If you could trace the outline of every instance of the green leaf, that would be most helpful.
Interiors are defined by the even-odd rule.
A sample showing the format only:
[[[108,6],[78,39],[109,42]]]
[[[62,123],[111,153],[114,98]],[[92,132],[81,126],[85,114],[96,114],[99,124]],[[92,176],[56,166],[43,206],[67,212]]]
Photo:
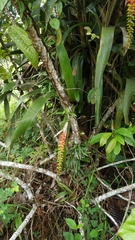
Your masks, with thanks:
[[[74,237],[74,240],[82,240],[82,238],[81,234],[77,233],[76,233]]]
[[[65,220],[67,225],[72,229],[76,230],[77,228],[76,222],[72,219],[70,218],[66,218]]]
[[[72,195],[73,193],[73,191],[64,184],[60,182],[57,181],[58,184],[62,189],[67,191],[67,193]]]
[[[89,236],[92,238],[97,238],[98,234],[98,230],[97,229],[93,229],[90,233]]]
[[[10,132],[10,130],[7,134],[7,136],[6,143],[7,147],[12,146],[15,141],[24,133],[31,124],[33,120],[34,120],[38,113],[42,108],[46,101],[47,100],[43,97],[41,97],[37,99],[26,112],[22,118],[18,123],[16,128],[15,131],[14,130],[12,137],[10,134],[9,136]]]
[[[96,115],[95,117],[96,125],[98,125],[100,121],[101,105],[102,100],[103,82],[103,76],[104,70],[108,61],[112,47],[113,40],[114,36],[114,33],[115,27],[103,27],[102,29],[100,42],[100,46],[97,57],[96,62],[95,79],[95,86],[94,86],[96,89],[96,98],[95,111]]]
[[[16,216],[15,219],[15,226],[17,230],[18,228],[22,223],[22,216],[21,218],[20,214]]]
[[[40,10],[42,10],[42,14],[45,18],[44,25],[45,23],[45,28],[46,30],[51,14],[52,16],[52,11],[56,2],[58,1],[56,0],[49,0],[48,2],[47,0],[44,6],[45,8],[44,13],[42,9]]]
[[[112,134],[111,132],[107,132],[109,133],[104,133],[101,138],[100,141],[100,147],[104,146],[105,145],[107,141],[110,137]]]
[[[56,48],[59,60],[62,73],[63,74],[67,89],[67,91],[69,98],[71,102],[75,102],[75,98],[74,94],[75,90],[75,85],[72,73],[72,69],[71,67],[69,58],[66,50],[63,44],[64,43],[60,43]]]
[[[119,154],[121,150],[121,146],[120,142],[117,141],[113,151],[115,155],[118,155]]]
[[[38,54],[33,46],[31,41],[29,37],[28,36],[28,35],[24,30],[17,26],[11,26],[9,27],[8,28],[8,33],[11,39],[15,42],[17,46],[26,56],[33,66],[34,67],[36,68],[38,65]]]
[[[0,13],[1,13],[8,1],[9,0],[0,0]]]
[[[123,112],[125,123],[126,124],[128,125],[129,123],[129,112],[131,101],[135,92],[135,78],[131,77],[133,78],[127,78],[126,81],[126,85],[124,94],[123,107]]]
[[[84,59],[83,55],[82,55],[79,53],[75,55],[72,60],[72,73],[76,89],[77,89],[74,93],[76,101],[81,103],[82,105],[83,99],[83,93],[85,82],[83,75],[83,67]]]
[[[123,225],[122,226],[118,232],[118,235],[124,240],[135,240],[135,208],[133,209],[132,209],[130,214]]]
[[[53,18],[50,20],[50,24],[53,29],[58,30],[60,26],[60,22],[57,18]]]
[[[95,104],[96,94],[96,88],[92,88],[88,93],[87,98],[88,103]]]
[[[120,134],[116,134],[115,137],[119,143],[122,143],[120,144],[125,145],[125,143],[124,139]]]
[[[104,135],[104,131],[103,133],[100,133],[92,137],[89,143],[92,145],[93,144],[100,142],[101,137]]]
[[[114,138],[112,139],[111,140],[108,144],[106,148],[106,154],[109,154],[110,153],[114,150],[117,140]]]
[[[115,131],[115,132],[120,134],[121,135],[125,136],[126,137],[132,138],[132,133],[126,128],[120,128],[116,130]]]
[[[131,138],[125,137],[125,142],[129,145],[135,147],[135,139],[133,138]]]
[[[135,126],[133,126],[128,128],[127,129],[133,134],[135,134]]]
[[[15,82],[11,82],[9,83],[4,85],[3,89],[2,90],[3,93],[11,91],[15,88],[17,84]]]
[[[56,10],[58,17],[61,15],[62,11],[62,3],[63,2],[60,1],[56,2]]]
[[[74,240],[74,237],[72,233],[68,232],[64,232],[63,235],[65,239],[66,240]]]
[[[9,73],[8,72],[4,67],[0,66],[0,78],[3,80],[7,80],[9,76]]]
[[[10,115],[10,108],[8,98],[7,96],[4,100],[4,110],[6,119],[8,120]]]
[[[77,229],[79,229],[83,227],[84,225],[84,223],[80,223],[77,225]],[[85,206],[86,208],[86,205]]]

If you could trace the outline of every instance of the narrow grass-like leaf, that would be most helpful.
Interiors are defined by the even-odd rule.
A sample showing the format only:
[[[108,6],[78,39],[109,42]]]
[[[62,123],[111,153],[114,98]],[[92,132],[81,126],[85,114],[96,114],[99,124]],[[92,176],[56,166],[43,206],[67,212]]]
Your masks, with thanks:
[[[109,58],[112,47],[113,40],[114,36],[114,33],[115,27],[103,27],[102,29],[100,43],[100,47],[98,53],[96,62],[95,79],[96,97],[95,112],[96,116],[95,117],[96,125],[98,125],[100,120],[101,108],[102,99],[103,83],[103,73]]]
[[[76,97],[77,93],[75,96],[77,102],[81,101],[80,102],[82,105],[83,97],[83,93],[85,82],[85,81],[82,74],[83,66],[84,59],[83,54],[82,56],[79,52],[79,54],[77,54],[73,57],[72,64],[72,73],[74,80],[76,89],[78,89],[74,92],[76,93],[77,91],[78,95],[78,100]]]
[[[9,102],[7,96],[4,100],[4,110],[6,119],[8,120],[10,115],[10,107]]]
[[[125,123],[126,124],[128,125],[129,123],[129,112],[131,101],[133,97],[133,95],[135,92],[135,78],[127,78],[126,81],[126,86],[124,95],[123,106],[123,112]]]
[[[56,48],[59,60],[62,73],[66,84],[67,90],[68,95],[71,102],[75,102],[75,85],[72,73],[72,69],[71,67],[69,58],[66,50],[64,45],[62,44],[64,43],[60,43]]]
[[[7,133],[7,139],[6,143],[7,147],[12,146],[15,141],[24,133],[31,124],[33,120],[34,120],[38,113],[42,108],[46,101],[47,100],[43,97],[41,97],[37,99],[26,112],[22,118],[18,123],[16,128],[12,135],[13,136],[9,136]]]
[[[15,43],[19,49],[23,52],[28,59],[35,68],[38,66],[38,55],[34,47],[33,46],[31,41],[30,38],[29,38],[27,33],[21,28],[17,26],[11,26],[9,27],[8,28],[8,33],[10,37]]]

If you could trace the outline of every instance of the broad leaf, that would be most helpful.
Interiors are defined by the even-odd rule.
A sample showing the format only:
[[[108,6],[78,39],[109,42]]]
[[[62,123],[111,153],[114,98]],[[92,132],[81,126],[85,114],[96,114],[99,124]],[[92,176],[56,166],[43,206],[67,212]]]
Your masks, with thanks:
[[[30,38],[29,38],[27,33],[21,28],[17,26],[12,26],[8,27],[8,33],[11,39],[15,42],[17,46],[26,56],[33,66],[34,67],[36,68],[38,65],[38,55],[34,47],[33,46],[31,41]]]
[[[132,138],[132,133],[126,128],[120,128],[115,131],[115,132],[120,134],[121,135],[125,136],[126,137]]]
[[[76,230],[77,228],[76,222],[72,219],[70,218],[66,218],[65,220],[68,226],[72,229]]]
[[[125,137],[125,142],[129,145],[135,147],[135,139],[133,138]]]
[[[110,153],[114,150],[117,140],[114,138],[112,139],[111,140],[108,144],[106,148],[106,154],[109,154]]]
[[[124,139],[120,134],[116,134],[115,137],[119,143],[122,143],[120,144],[125,145],[125,143]]]
[[[60,21],[56,18],[52,18],[50,21],[50,23],[51,27],[55,29],[56,30],[58,30],[60,26]]]
[[[9,132],[8,131],[6,143],[7,147],[12,146],[15,141],[24,133],[31,124],[33,120],[34,120],[38,113],[42,108],[46,101],[47,100],[43,97],[41,97],[37,99],[26,112],[22,118],[18,123],[16,128],[12,135],[8,135],[11,133]]]
[[[64,232],[63,235],[65,240],[74,240],[74,235],[70,232]]]
[[[82,240],[82,238],[81,234],[77,233],[76,233],[74,237],[74,240]]]
[[[96,135],[91,138],[90,143],[91,145],[96,143],[100,142],[101,137],[104,135],[104,131],[103,133],[100,133]]]
[[[125,222],[122,226],[118,232],[118,235],[124,240],[135,240],[135,208],[131,210],[131,213],[128,217]]]
[[[109,133],[104,133],[101,138],[100,141],[100,145],[101,147],[105,145],[108,139],[109,139],[112,134],[111,132],[107,132]]]
[[[121,145],[120,142],[117,141],[115,147],[113,151],[116,156],[120,153],[121,149]]]

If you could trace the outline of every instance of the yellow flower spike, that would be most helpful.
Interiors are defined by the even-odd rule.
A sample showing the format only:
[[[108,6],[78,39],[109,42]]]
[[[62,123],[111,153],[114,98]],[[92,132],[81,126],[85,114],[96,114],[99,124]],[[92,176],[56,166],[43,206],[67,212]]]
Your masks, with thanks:
[[[127,32],[128,36],[127,37],[127,42],[125,47],[127,51],[131,43],[133,37],[135,22],[134,23],[135,17],[135,0],[127,0]]]
[[[56,171],[58,175],[60,175],[62,171],[62,169],[64,158],[64,154],[66,142],[67,132],[68,123],[67,121],[62,130],[63,131],[60,131],[61,134],[60,135],[58,145],[58,150],[57,163],[57,167]]]

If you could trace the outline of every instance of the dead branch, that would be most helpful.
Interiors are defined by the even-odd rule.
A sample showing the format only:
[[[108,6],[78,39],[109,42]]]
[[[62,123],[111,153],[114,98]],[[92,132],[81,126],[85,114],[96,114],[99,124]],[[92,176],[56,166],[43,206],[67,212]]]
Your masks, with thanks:
[[[0,164],[1,166],[5,166],[14,168],[21,169],[29,170],[34,172],[38,172],[46,175],[52,177],[52,178],[57,180],[60,181],[62,180],[57,176],[58,175],[50,171],[46,170],[42,168],[37,168],[30,165],[22,164],[9,161],[4,161],[0,160]]]
[[[108,192],[97,197],[93,200],[90,202],[97,204],[98,202],[98,205],[101,201],[106,200],[106,199],[118,194],[133,190],[134,188],[135,190],[135,183],[134,183],[132,184],[131,184],[127,186],[122,187]]]
[[[15,240],[21,233],[28,223],[33,216],[37,209],[37,208],[36,204],[33,204],[33,206],[31,210],[22,223],[16,231],[17,232],[14,232],[12,236],[9,240]]]

